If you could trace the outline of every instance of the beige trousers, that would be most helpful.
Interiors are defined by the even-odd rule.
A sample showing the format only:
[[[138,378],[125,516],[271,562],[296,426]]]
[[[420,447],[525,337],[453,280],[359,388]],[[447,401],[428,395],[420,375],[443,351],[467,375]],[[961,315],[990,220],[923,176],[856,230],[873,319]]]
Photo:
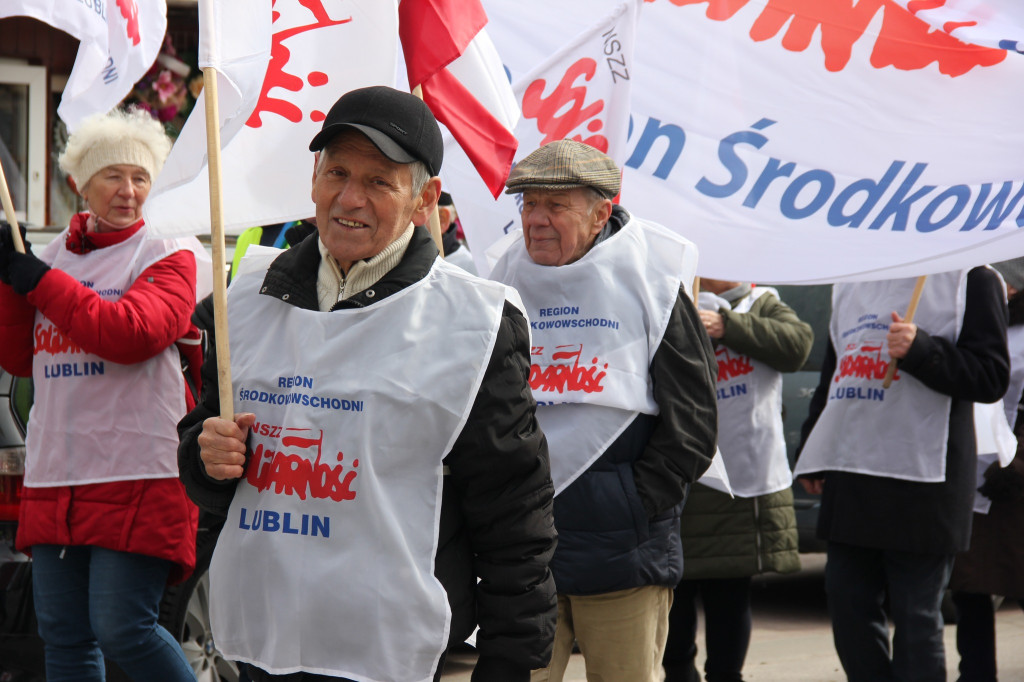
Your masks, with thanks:
[[[533,671],[530,682],[562,682],[575,640],[584,658],[587,682],[658,682],[661,678],[661,663],[667,640],[668,617],[673,597],[673,589],[663,586],[647,586],[596,595],[582,596],[558,595],[557,623],[551,661],[547,668]]]

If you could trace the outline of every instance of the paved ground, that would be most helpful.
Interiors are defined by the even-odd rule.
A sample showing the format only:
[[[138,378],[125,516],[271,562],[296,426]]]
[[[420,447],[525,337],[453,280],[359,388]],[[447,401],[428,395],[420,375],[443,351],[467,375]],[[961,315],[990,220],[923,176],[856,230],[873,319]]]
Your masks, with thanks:
[[[800,573],[790,576],[774,576],[756,581],[753,594],[754,629],[743,677],[750,682],[841,682],[845,680],[833,647],[823,591],[824,555],[803,555],[804,568]],[[1000,678],[1003,682],[1024,681],[1024,612],[1014,604],[1006,604],[998,611],[997,638]],[[470,651],[453,655],[443,677],[446,682],[468,682],[475,657]],[[946,625],[945,638],[949,680],[956,680],[958,659],[955,646],[955,625]],[[579,655],[574,655],[564,682],[586,682],[583,660]],[[697,643],[703,651],[703,641]]]

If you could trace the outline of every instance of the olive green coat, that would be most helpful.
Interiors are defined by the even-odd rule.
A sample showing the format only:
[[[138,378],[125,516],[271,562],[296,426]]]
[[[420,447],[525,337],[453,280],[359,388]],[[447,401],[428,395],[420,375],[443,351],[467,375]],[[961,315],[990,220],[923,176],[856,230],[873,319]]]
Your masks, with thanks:
[[[735,498],[697,483],[692,487],[682,515],[681,530],[683,549],[683,580],[747,577],[767,572],[791,573],[799,570],[798,541],[792,491],[788,488],[778,492],[751,498]]]
[[[683,511],[681,524],[684,564],[684,580],[745,577],[767,572],[789,573],[799,570],[798,540],[792,490],[788,489],[752,498],[734,498],[697,483],[693,486]],[[773,294],[759,296],[748,313],[737,313],[727,309],[720,310],[724,325],[724,336],[715,341],[783,372],[798,370],[806,360],[813,342],[813,330]],[[734,307],[742,300],[742,296],[731,302]],[[728,428],[728,424],[720,424],[720,428]]]

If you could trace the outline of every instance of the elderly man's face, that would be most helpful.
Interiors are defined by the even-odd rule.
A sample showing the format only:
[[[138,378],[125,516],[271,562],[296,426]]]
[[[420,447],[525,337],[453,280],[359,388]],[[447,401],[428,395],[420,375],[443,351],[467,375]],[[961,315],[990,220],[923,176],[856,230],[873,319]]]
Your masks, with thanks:
[[[345,130],[337,135],[317,156],[312,185],[312,198],[316,206],[316,221],[320,238],[345,274],[354,262],[377,255],[405,231],[411,222],[423,224],[433,209],[440,191],[439,180],[432,178],[418,195],[413,194],[411,169],[409,165],[393,162],[382,154],[365,135],[355,130]]]
[[[598,198],[592,191],[585,188],[575,188],[566,190],[529,189],[523,193],[522,223],[526,248],[532,260],[541,265],[559,266],[574,262],[586,254],[611,214],[611,200]]]

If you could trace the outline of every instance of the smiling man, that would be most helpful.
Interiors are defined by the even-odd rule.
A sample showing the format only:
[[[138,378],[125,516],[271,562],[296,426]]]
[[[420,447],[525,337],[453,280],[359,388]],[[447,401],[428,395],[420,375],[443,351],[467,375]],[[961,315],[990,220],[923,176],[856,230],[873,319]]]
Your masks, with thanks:
[[[698,257],[694,245],[659,225],[639,219],[612,202],[620,188],[620,171],[611,158],[584,143],[564,139],[539,148],[518,163],[507,182],[507,193],[523,193],[522,238],[515,237],[490,276],[519,289],[533,328],[530,383],[539,405],[537,415],[548,441],[555,488],[555,523],[560,539],[552,564],[558,595],[558,622],[550,667],[536,671],[532,679],[561,681],[575,640],[585,658],[588,679],[654,682],[659,679],[673,589],[683,575],[679,517],[688,488],[709,466],[715,450],[717,423],[714,353],[686,287],[693,278]]]
[[[279,256],[246,256],[227,297],[235,419],[220,419],[215,358],[206,358],[202,402],[180,425],[179,467],[188,492],[198,505],[227,518],[211,563],[211,611],[217,644],[227,657],[241,661],[253,680],[437,680],[449,642],[462,642],[478,623],[476,682],[522,682],[549,658],[555,619],[554,587],[548,564],[555,542],[548,457],[528,383],[529,330],[512,291],[443,262],[423,225],[438,200],[442,144],[439,126],[425,105],[415,97],[383,86],[347,92],[331,109],[309,148],[315,153],[312,192],[318,231]],[[209,307],[199,309],[209,328]]]

